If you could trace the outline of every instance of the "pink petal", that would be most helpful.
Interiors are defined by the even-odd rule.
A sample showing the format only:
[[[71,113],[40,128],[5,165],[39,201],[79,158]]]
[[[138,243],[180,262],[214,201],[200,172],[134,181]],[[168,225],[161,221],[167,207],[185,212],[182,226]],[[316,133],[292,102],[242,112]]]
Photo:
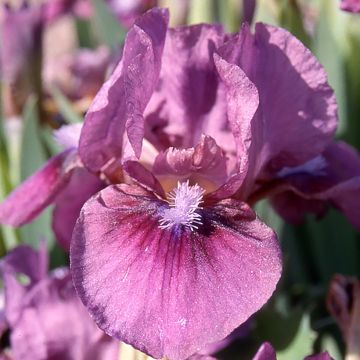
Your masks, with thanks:
[[[161,58],[168,22],[168,11],[154,8],[138,19],[127,35],[124,47],[122,60],[108,80],[99,91],[86,115],[83,130],[81,135],[79,151],[81,159],[87,168],[93,171],[98,171],[107,163],[114,158],[120,158],[122,151],[122,141],[125,131],[137,157],[140,157],[142,139],[144,134],[143,113],[158,81],[161,63]]]
[[[213,135],[206,130],[206,125],[209,120],[223,124],[227,120],[223,108],[224,101],[218,98],[220,87],[219,81],[214,70],[213,54],[217,47],[224,42],[225,36],[222,26],[216,25],[200,24],[196,25],[169,29],[165,43],[159,85],[146,110],[146,114],[151,115],[153,121],[157,125],[162,118],[166,123],[165,133],[171,138],[178,140],[179,144],[172,143],[173,146],[192,147],[198,142],[202,133]]]
[[[220,340],[245,321],[265,303],[273,292],[281,272],[281,256],[275,233],[258,220],[252,210],[245,203],[229,200],[201,210],[203,224],[194,232],[183,226],[170,229],[160,229],[159,222],[163,211],[167,208],[168,204],[134,187],[110,186],[89,200],[84,206],[74,231],[71,247],[71,266],[74,284],[81,299],[100,328],[110,335],[132,345],[156,358],[184,359],[211,342]]]
[[[284,166],[295,166],[301,164],[322,152],[332,139],[337,126],[337,107],[334,94],[327,82],[326,72],[309,50],[304,47],[295,37],[283,29],[259,23],[256,27],[255,35],[251,35],[249,27],[243,26],[240,34],[229,41],[218,51],[222,59],[219,63],[224,63],[223,68],[217,67],[228,88],[229,98],[233,99],[229,106],[228,113],[233,129],[236,121],[243,127],[244,121],[246,125],[246,131],[240,131],[241,142],[246,144],[249,149],[249,163],[257,163],[257,167],[249,172],[248,177],[254,178],[260,169],[266,166],[272,168],[279,169]],[[251,123],[251,136],[249,136],[248,123],[243,119],[248,114],[244,94],[236,94],[236,88],[240,83],[252,90],[251,82],[256,87],[260,101],[258,109]],[[251,112],[253,112],[253,103],[250,103]],[[239,114],[240,118],[236,119],[235,114]],[[240,79],[246,75],[245,80]]]
[[[69,182],[66,187],[55,199],[55,205],[53,213],[53,219],[52,226],[55,233],[56,237],[60,244],[66,251],[70,251],[70,243],[73,230],[83,204],[92,196],[106,186],[104,182],[99,179],[99,177],[90,173],[85,168],[78,168],[73,173]]]
[[[215,63],[219,74],[226,86],[227,92],[228,116],[232,132],[235,139],[237,150],[237,173],[245,173],[250,169],[252,173],[258,172],[257,168],[261,166],[261,161],[249,161],[250,152],[257,152],[257,146],[256,140],[261,135],[256,133],[259,120],[254,118],[259,105],[259,94],[257,88],[250,80],[245,73],[239,66],[229,63],[218,55],[215,55]]]
[[[45,209],[54,199],[58,193],[62,190],[69,180],[73,167],[71,164],[71,159],[74,155],[73,150],[66,150],[49,160],[45,165],[26,180],[11,193],[0,205],[0,223],[7,224],[13,226],[20,226],[31,221]]]

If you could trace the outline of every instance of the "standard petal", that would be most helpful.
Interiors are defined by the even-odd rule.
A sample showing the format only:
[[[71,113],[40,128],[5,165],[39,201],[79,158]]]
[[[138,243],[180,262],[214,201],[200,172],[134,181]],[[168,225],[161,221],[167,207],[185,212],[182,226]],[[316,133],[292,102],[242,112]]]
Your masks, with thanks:
[[[20,226],[32,220],[53,201],[56,196],[64,187],[67,183],[73,170],[73,166],[68,166],[73,155],[73,150],[66,150],[52,158],[40,169],[27,179],[10,194],[0,205],[0,223],[7,224],[13,226]]]
[[[234,329],[244,322],[266,302],[273,292],[281,272],[281,258],[279,246],[274,232],[259,221],[249,207],[237,201],[227,200],[208,208],[201,209],[202,224],[195,232],[181,225],[161,230],[159,222],[168,204],[133,187],[110,186],[92,198],[84,205],[73,234],[70,256],[74,284],[81,299],[100,328],[110,335],[132,345],[156,358],[167,357],[175,360],[186,358],[209,343],[222,339]]]
[[[252,149],[249,154],[249,163],[258,162],[258,168],[266,167],[274,169],[279,169],[284,166],[297,166],[316,156],[324,150],[333,137],[337,124],[337,106],[333,91],[328,84],[325,70],[307,48],[290,33],[283,29],[259,23],[256,27],[256,33],[252,35],[248,26],[243,26],[240,34],[232,39],[219,49],[219,54],[223,60],[239,67],[242,71],[230,68],[227,72],[236,74],[239,79],[243,71],[249,80],[255,85],[259,95],[260,105],[252,121],[251,138],[247,137],[242,141],[251,140]],[[238,99],[235,87],[237,82],[230,77],[226,77],[221,74],[230,91],[234,92],[234,102],[238,102],[239,114],[248,108]],[[258,173],[250,172],[248,176],[253,177]],[[248,132],[243,133],[247,136]]]
[[[58,359],[101,360],[102,359],[117,360],[118,343],[101,332],[97,327],[79,300],[74,289],[69,272],[65,270],[59,270],[52,276],[38,283],[25,297],[20,318],[12,329],[11,338],[12,351],[15,359],[29,360]]]
[[[261,120],[255,117],[259,104],[259,94],[257,88],[250,80],[242,69],[238,66],[230,63],[223,59],[219,55],[215,54],[215,63],[219,74],[226,87],[227,93],[227,100],[228,106],[227,111],[232,133],[235,139],[237,151],[237,165],[236,172],[243,174],[248,172],[257,173],[261,165],[261,161],[250,161],[251,157],[251,153],[257,154],[261,151],[260,147],[257,143],[260,136],[259,130],[262,127],[257,124]]]
[[[222,110],[224,101],[218,97],[219,89],[219,80],[216,74],[213,59],[213,54],[217,47],[224,43],[225,35],[222,27],[218,25],[201,24],[197,25],[169,29],[165,43],[159,85],[145,112],[152,117],[151,121],[158,125],[163,118],[167,124],[164,130],[170,138],[175,137],[178,143],[172,143],[173,146],[192,147],[198,142],[202,133],[208,133],[205,129],[207,121],[222,123],[226,122],[226,115]]]
[[[70,251],[70,243],[73,230],[83,204],[92,196],[106,186],[104,182],[99,179],[99,177],[90,173],[85,168],[78,168],[73,173],[69,182],[66,187],[56,198],[54,202],[55,205],[53,215],[52,226],[57,239],[60,244],[66,251]]]
[[[144,110],[157,84],[160,70],[162,53],[168,22],[168,14],[166,10],[154,8],[136,21],[126,38],[122,59],[108,80],[102,87],[95,98],[86,115],[83,130],[81,135],[79,151],[81,159],[87,168],[93,171],[98,171],[112,159],[120,158],[122,151],[122,141],[125,131],[137,157],[140,157],[142,139],[144,134],[143,115]]]

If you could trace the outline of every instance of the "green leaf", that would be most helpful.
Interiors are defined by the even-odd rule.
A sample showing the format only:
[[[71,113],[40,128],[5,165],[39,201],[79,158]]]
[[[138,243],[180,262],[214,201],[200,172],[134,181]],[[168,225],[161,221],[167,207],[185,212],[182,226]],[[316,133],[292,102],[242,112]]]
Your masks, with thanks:
[[[41,136],[39,126],[39,118],[36,103],[36,99],[32,97],[28,101],[25,107],[23,117],[24,123],[21,148],[21,179],[24,180],[31,175],[47,161],[47,156],[41,140]],[[41,239],[45,238],[52,246],[53,242],[51,224],[51,214],[50,209],[46,209],[42,214],[29,224],[24,226],[20,230],[21,240],[36,246]]]
[[[359,273],[360,269],[359,265],[360,263],[358,248],[359,240],[358,235],[354,228],[350,225],[344,216],[336,210],[331,209],[321,221],[317,221],[313,218],[309,218],[306,224],[308,231],[310,249],[312,253],[312,257],[316,260],[316,271],[324,284],[328,282],[334,273],[341,273],[347,275],[355,275]]]
[[[76,20],[75,18],[75,22],[77,33],[80,48],[94,48],[96,44],[95,45],[94,41],[92,37],[91,26],[90,21],[77,18]]]
[[[339,11],[338,4],[332,1],[322,0],[319,12],[319,20],[316,27],[312,49],[322,65],[324,66],[328,76],[329,83],[334,89],[337,100],[339,112],[339,121],[338,134],[343,134],[348,129],[348,116],[346,99],[345,76],[345,68],[344,55],[346,38],[345,33],[346,25],[343,12]]]
[[[122,44],[125,38],[126,31],[121,27],[119,23],[105,3],[104,0],[91,0],[94,7],[94,15],[93,20],[96,31],[100,41],[105,44],[112,48],[115,48]]]
[[[286,349],[277,352],[277,360],[302,359],[306,356],[312,353],[313,343],[315,339],[315,332],[311,329],[310,324],[310,319],[309,315],[305,314],[302,318],[297,332],[292,342],[288,345]]]
[[[280,21],[280,25],[288,30],[301,41],[306,47],[310,47],[311,41],[309,36],[304,29],[303,18],[300,8],[296,0],[282,0],[281,4],[279,17]]]
[[[82,117],[76,112],[71,103],[67,98],[58,88],[54,87],[53,86],[50,90],[52,96],[59,109],[60,113],[68,123],[77,123],[82,122]]]
[[[188,15],[188,24],[206,23],[210,23],[214,21],[214,14],[215,8],[213,0],[206,0],[208,1],[200,0],[192,0],[190,3]]]

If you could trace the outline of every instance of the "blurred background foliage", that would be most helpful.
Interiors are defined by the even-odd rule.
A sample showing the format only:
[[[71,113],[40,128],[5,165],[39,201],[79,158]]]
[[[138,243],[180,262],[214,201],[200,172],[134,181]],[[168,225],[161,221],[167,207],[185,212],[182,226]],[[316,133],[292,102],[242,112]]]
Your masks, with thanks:
[[[327,349],[335,359],[343,358],[344,348],[340,333],[325,307],[325,299],[330,279],[336,273],[360,277],[360,236],[340,213],[332,210],[321,220],[309,216],[304,224],[297,226],[288,225],[272,210],[265,200],[255,206],[259,216],[278,233],[283,248],[284,268],[282,280],[274,297],[250,322],[251,336],[238,340],[235,345],[219,354],[220,358],[245,359],[255,352],[259,344],[266,340],[270,341],[277,350],[279,360],[301,359],[312,352]],[[335,90],[339,108],[339,125],[337,137],[348,142],[360,150],[360,16],[340,11],[338,0],[257,0],[254,23],[260,21],[286,28],[302,41],[317,57],[327,70],[329,81]],[[46,159],[59,151],[51,135],[51,127],[40,121],[38,99],[34,95],[27,100],[22,115],[24,126],[3,132],[10,122],[0,118],[0,196],[1,200],[15,187],[44,163]],[[127,30],[122,27],[109,10],[103,0],[91,0],[96,10],[93,17],[87,20],[74,17],[62,20],[72,29],[76,46],[94,48],[103,43],[114,50],[120,49]],[[19,243],[37,244],[40,238],[45,238],[51,250],[51,265],[56,266],[67,263],[67,256],[56,244],[51,228],[51,207],[34,222],[19,229],[1,226],[0,237],[0,252],[1,256]],[[222,22],[228,31],[236,31],[241,24],[241,0],[191,0],[185,23],[212,22]],[[56,87],[51,92],[52,100],[56,105],[63,123],[74,123],[82,120],[83,113]],[[172,11],[171,24],[177,24],[185,20],[177,17],[177,1],[163,0],[160,5],[169,6]]]

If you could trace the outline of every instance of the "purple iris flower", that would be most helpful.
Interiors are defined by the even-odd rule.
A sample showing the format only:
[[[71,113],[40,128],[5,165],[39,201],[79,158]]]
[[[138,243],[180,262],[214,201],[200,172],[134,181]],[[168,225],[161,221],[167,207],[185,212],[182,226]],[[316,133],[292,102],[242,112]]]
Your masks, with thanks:
[[[77,148],[82,124],[65,126],[56,132],[56,136],[59,142],[65,149],[57,155],[51,158],[46,164],[12,192],[0,205],[0,223],[16,226],[20,226],[30,222],[51,204],[55,205],[53,213],[53,229],[59,242],[65,250],[69,250],[72,231],[81,208],[85,201],[94,194],[106,185],[98,176],[91,173],[84,168],[77,154]]]
[[[95,172],[121,159],[124,171],[136,184],[109,186],[86,202],[75,227],[71,245],[71,267],[75,286],[80,297],[99,326],[107,333],[157,358],[166,356],[172,359],[186,358],[209,343],[221,339],[246,320],[266,302],[274,290],[281,272],[281,258],[275,233],[260,221],[245,202],[257,186],[256,179],[269,165],[282,167],[300,165],[322,152],[333,137],[337,120],[335,99],[323,69],[310,52],[287,31],[262,24],[257,25],[254,36],[246,25],[235,35],[226,34],[220,25],[201,25],[167,29],[167,12],[155,8],[138,20],[129,32],[125,42],[122,60],[96,97],[86,116],[78,151],[85,166]]]
[[[281,254],[275,233],[259,220],[248,204],[274,193],[269,190],[291,172],[324,153],[331,144],[337,123],[337,107],[333,92],[328,84],[324,70],[311,53],[286,30],[258,23],[254,35],[245,24],[238,34],[226,34],[220,26],[206,24],[168,29],[168,15],[165,10],[153,9],[137,20],[127,36],[121,61],[95,98],[86,116],[80,139],[78,151],[83,170],[98,176],[105,175],[112,184],[89,199],[83,207],[73,233],[71,248],[71,266],[74,284],[81,299],[99,326],[107,333],[157,358],[166,356],[172,359],[186,358],[210,343],[221,339],[245,321],[267,301],[273,292],[281,274]],[[23,201],[28,209],[40,199],[41,209],[50,202],[49,197],[42,194],[30,201],[26,193],[15,191],[0,208],[0,219],[17,218],[21,212],[17,206]],[[68,198],[69,207],[82,189],[79,181]]]
[[[101,46],[96,49],[77,49],[75,52],[52,59],[45,63],[44,76],[45,88],[50,88],[54,86],[58,88],[69,98],[75,101],[88,98],[92,99],[101,87],[105,80],[107,70],[112,60],[110,50],[106,47]]]
[[[345,11],[356,13],[360,13],[360,1],[358,0],[341,0],[341,3],[340,8]]]
[[[16,248],[0,261],[1,274],[4,282],[5,300],[4,316],[10,338],[9,348],[1,350],[15,360],[65,359],[74,360],[82,360],[118,359],[119,343],[100,331],[90,317],[77,296],[73,286],[69,270],[65,268],[56,269],[49,274],[47,272],[47,254],[44,245],[38,252],[26,245]]]

